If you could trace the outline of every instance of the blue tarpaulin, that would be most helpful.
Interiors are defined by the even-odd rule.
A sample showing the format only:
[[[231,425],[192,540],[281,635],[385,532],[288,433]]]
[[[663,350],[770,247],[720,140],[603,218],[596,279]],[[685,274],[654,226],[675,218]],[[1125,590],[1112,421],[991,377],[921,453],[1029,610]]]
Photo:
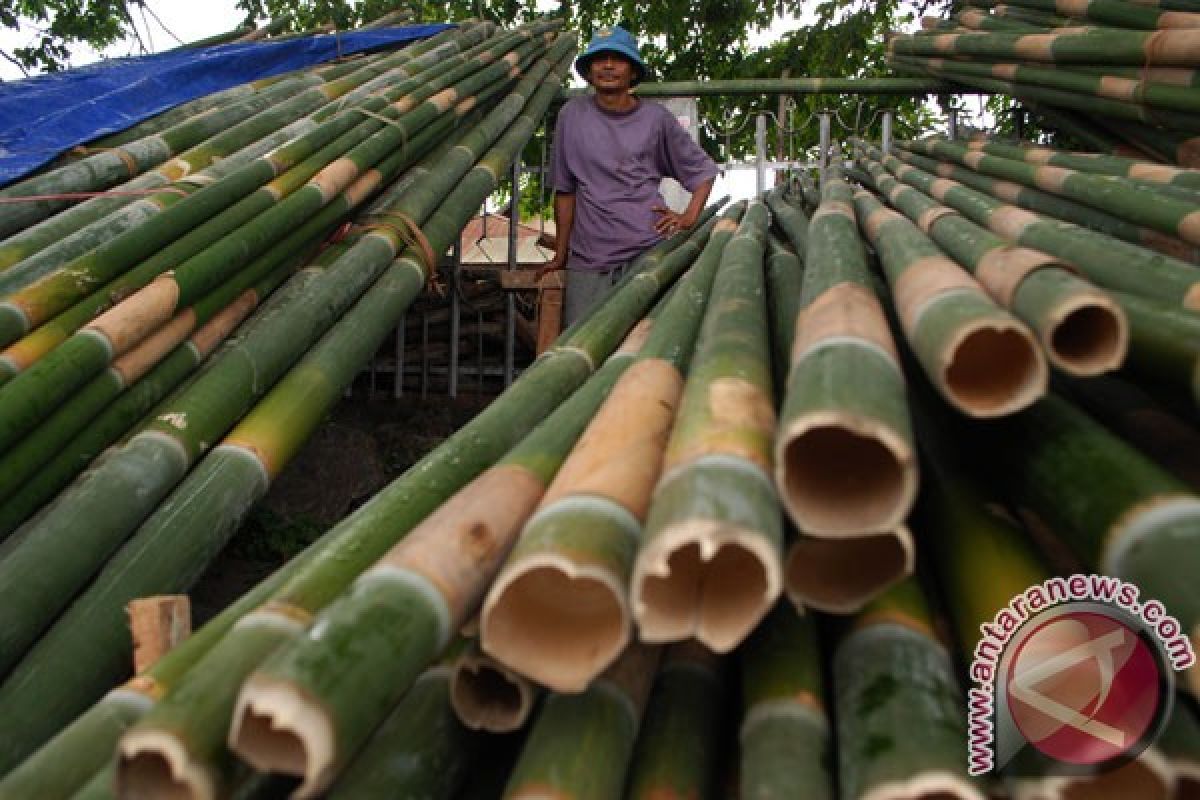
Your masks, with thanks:
[[[397,45],[431,36],[451,26],[438,24],[375,29],[300,38],[277,42],[254,42],[193,49],[183,49],[147,56],[109,60],[79,68],[20,81],[0,83],[0,186],[29,173],[74,146],[125,129],[174,106],[237,85],[335,59],[343,55]]]

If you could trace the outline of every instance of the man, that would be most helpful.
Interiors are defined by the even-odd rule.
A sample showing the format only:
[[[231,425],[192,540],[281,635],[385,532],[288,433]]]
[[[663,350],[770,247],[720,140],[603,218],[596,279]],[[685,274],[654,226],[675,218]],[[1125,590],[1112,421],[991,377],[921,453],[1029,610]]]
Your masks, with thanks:
[[[618,280],[628,263],[664,237],[692,228],[704,207],[717,173],[717,167],[664,106],[640,100],[629,92],[647,73],[633,37],[621,27],[601,29],[574,66],[595,92],[569,101],[560,111],[556,128],[552,172],[556,242],[554,257],[538,274],[567,269],[564,321],[570,326]],[[678,214],[667,207],[658,187],[664,175],[677,179],[693,195],[685,211]]]

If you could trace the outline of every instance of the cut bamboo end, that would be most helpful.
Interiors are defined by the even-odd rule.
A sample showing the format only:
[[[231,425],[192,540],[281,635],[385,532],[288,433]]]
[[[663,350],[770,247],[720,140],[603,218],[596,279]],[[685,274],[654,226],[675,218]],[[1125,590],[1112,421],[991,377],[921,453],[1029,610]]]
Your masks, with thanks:
[[[578,565],[566,557],[553,554],[540,554],[523,559],[516,567],[502,574],[489,594],[482,613],[481,644],[484,651],[508,667],[557,692],[578,693],[618,658],[631,638],[631,623],[627,599],[621,582],[604,570]]]
[[[950,773],[938,771],[918,774],[907,780],[879,785],[861,796],[861,800],[986,800],[986,796],[968,780],[961,776]]]
[[[148,800],[162,798],[169,800],[216,800],[215,786],[209,773],[190,759],[184,743],[171,734],[156,730],[130,731],[123,736],[119,744],[116,768],[116,794],[123,800]]]
[[[479,653],[464,655],[456,664],[451,677],[450,694],[452,706],[461,722],[471,730],[482,730],[493,733],[506,733],[522,728],[531,712],[536,694],[534,686],[525,678],[507,669],[493,659]]]
[[[727,653],[747,637],[774,604],[782,591],[782,571],[779,555],[764,536],[754,531],[736,528],[711,520],[690,520],[665,529],[652,539],[639,555],[634,568],[631,593],[634,618],[643,642],[662,643],[695,638],[716,653]]]
[[[235,708],[228,740],[229,748],[257,770],[301,777],[303,781],[292,796],[296,798],[313,797],[329,785],[334,756],[335,736],[332,722],[326,712],[311,697],[294,686],[253,676],[243,687]]]
[[[784,505],[796,526],[807,533],[822,536],[848,536],[893,529],[905,519],[915,499],[918,483],[916,465],[911,446],[893,431],[876,421],[844,412],[831,411],[799,417],[784,431],[779,441],[777,464],[777,482]]]
[[[1063,775],[1023,781],[1015,785],[1012,792],[1014,800],[1126,800],[1131,797],[1140,800],[1165,800],[1177,796],[1175,775],[1167,759],[1154,747],[1142,753],[1137,759],[1111,771],[1091,775],[1069,776]]]
[[[1049,371],[1040,349],[1028,330],[1017,322],[988,319],[965,325],[954,335],[950,336],[941,353],[941,384],[949,400],[963,413],[976,418],[995,418],[1015,413],[1030,406],[1046,392]]]
[[[831,613],[847,614],[859,611],[872,599],[894,584],[912,574],[914,567],[914,546],[911,534],[904,525],[890,532],[835,540],[801,536],[790,547],[785,564],[785,586],[788,597],[799,610],[808,607]]]
[[[1096,376],[1119,368],[1124,361],[1128,349],[1129,333],[1126,317],[1117,304],[1106,296],[1089,294],[1073,297],[1054,310],[1047,333],[1043,338],[1043,348],[1053,365],[1069,374],[1082,377]]]

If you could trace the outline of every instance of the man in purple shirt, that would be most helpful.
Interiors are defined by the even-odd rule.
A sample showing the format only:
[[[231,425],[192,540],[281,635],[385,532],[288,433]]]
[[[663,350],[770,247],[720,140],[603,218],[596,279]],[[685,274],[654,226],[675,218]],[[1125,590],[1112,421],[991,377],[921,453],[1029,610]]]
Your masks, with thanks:
[[[626,265],[662,238],[694,226],[712,188],[718,168],[664,106],[640,100],[629,92],[645,75],[646,69],[631,35],[621,27],[603,28],[576,62],[576,69],[594,90],[594,94],[569,100],[560,111],[556,128],[552,172],[556,234],[556,255],[538,274],[567,269],[564,322],[571,325],[618,280]],[[679,214],[668,208],[658,188],[663,176],[673,177],[693,194],[687,209]]]

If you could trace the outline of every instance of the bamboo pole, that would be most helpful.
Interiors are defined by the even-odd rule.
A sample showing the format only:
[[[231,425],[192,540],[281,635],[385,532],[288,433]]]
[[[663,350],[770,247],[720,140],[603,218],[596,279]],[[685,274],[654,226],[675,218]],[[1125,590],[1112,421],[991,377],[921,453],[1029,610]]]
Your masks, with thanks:
[[[948,141],[907,142],[904,147],[911,152],[955,162],[978,172],[1047,191],[1105,211],[1119,217],[1194,244],[1200,243],[1200,196],[1187,200],[1167,194],[1168,190],[1158,191],[1151,185],[1113,176],[1100,176],[1052,165],[1036,165],[992,155]]]
[[[968,149],[1036,164],[1046,164],[1104,175],[1112,175],[1178,187],[1200,192],[1200,171],[1147,162],[1142,160],[1097,153],[1077,153],[1021,142],[1016,144],[985,140],[967,143]]]
[[[720,766],[719,738],[724,690],[724,671],[718,657],[698,643],[688,642],[670,646],[664,651],[648,702],[632,758],[624,797],[630,800],[661,800],[665,798],[693,798],[697,800],[715,799],[717,773]]]
[[[941,177],[948,178],[997,199],[1031,211],[1157,251],[1176,260],[1194,264],[1199,251],[1196,247],[1175,237],[1136,224],[1093,207],[1047,192],[1021,184],[984,175],[962,166],[914,154],[902,148],[902,158],[909,159],[914,166],[926,167]]]
[[[846,537],[895,529],[907,515],[915,498],[918,480],[906,404],[904,380],[886,318],[870,282],[869,269],[854,212],[852,192],[836,167],[829,167],[822,181],[822,201],[809,228],[804,276],[779,431],[775,445],[775,478],[784,506],[799,529],[811,535]],[[780,199],[768,197],[773,210],[782,206]]]
[[[938,178],[915,164],[935,166],[903,150],[898,150],[897,155],[884,158],[884,165],[900,180],[923,191],[977,223],[1012,241],[1059,257],[1075,266],[1083,275],[1102,287],[1140,294],[1186,308],[1200,308],[1200,274],[1193,265],[1155,253],[1079,226],[1047,218],[1018,208],[945,178]]]
[[[831,800],[835,795],[831,767],[833,763],[830,724],[826,714],[819,645],[815,622],[786,604],[779,604],[748,640],[740,654],[744,711],[739,732],[740,754],[740,797],[744,800],[774,800],[800,793],[811,800]]]
[[[328,795],[331,800],[365,800],[369,798],[407,797],[450,800],[464,784],[476,758],[485,747],[483,737],[463,726],[453,709],[451,699],[452,666],[442,662],[425,670],[343,773]]]
[[[1194,649],[1200,641],[1200,595],[1190,578],[1200,565],[1193,563],[1200,549],[1195,543],[1200,534],[1200,499],[1187,487],[1069,403],[1050,394],[1027,413],[981,433],[993,444],[1004,443],[995,450],[1004,468],[1000,476],[1007,492],[1045,519],[1091,567],[1107,575],[1120,577],[1139,585],[1145,598],[1157,598],[1177,621],[1175,633],[1165,632],[1167,657],[1174,662],[1187,642]],[[1200,670],[1194,667],[1187,674],[1188,685],[1193,694],[1200,692]],[[1105,475],[1118,479],[1097,484]]]
[[[120,763],[128,781],[143,762],[152,770],[162,754],[171,770],[161,779],[203,797],[212,782],[221,780],[224,738],[242,682],[279,644],[302,637],[307,624],[298,624],[334,599],[353,579],[446,498],[500,456],[583,381],[650,304],[662,285],[674,278],[691,258],[671,258],[685,238],[677,235],[649,253],[638,264],[634,275],[604,304],[566,334],[497,401],[405,475],[393,483],[336,528],[334,541],[314,564],[291,580],[205,659],[205,668],[143,721],[141,734],[163,749],[150,752],[127,740]]]
[[[478,639],[474,639],[468,649],[455,661],[452,669],[450,691],[451,704],[459,720],[470,730],[482,730],[492,733],[510,733],[523,727],[531,714],[538,695],[538,689],[531,681],[507,668],[481,650]]]
[[[921,78],[883,76],[862,78],[770,78],[682,81],[648,81],[638,84],[634,91],[640,97],[765,96],[782,95],[849,94],[899,95],[938,94],[961,89],[949,83]],[[586,94],[587,89],[565,89],[562,96],[567,99]]]
[[[983,800],[984,794],[967,778],[963,756],[966,746],[965,712],[950,656],[934,634],[927,602],[914,577],[889,589],[855,618],[852,626],[836,647],[833,657],[834,690],[837,727],[839,785],[847,800],[896,800],[913,796]]]
[[[1196,46],[1200,39],[1200,31],[1179,29],[1150,32],[1121,29],[1093,28],[1087,30],[1030,34],[993,32],[954,33],[929,36],[896,36],[888,41],[888,54],[943,57],[948,55],[985,57],[997,60],[1035,61],[1059,64],[1098,64],[1197,67],[1200,60],[1196,54]]]
[[[1136,374],[1151,381],[1157,386],[1167,387],[1200,407],[1200,316],[1127,293],[1113,292],[1112,296],[1119,303],[1130,322],[1129,368]]]
[[[1007,5],[1030,9],[1041,12],[1046,12],[1117,28],[1152,30],[1172,28],[1200,28],[1200,14],[1182,11],[1166,10],[1115,0],[1087,0],[1081,3],[1068,0],[1006,0]]]
[[[772,480],[772,445],[775,423],[762,268],[769,212],[762,202],[751,202],[735,234],[725,246],[678,409],[632,571],[630,601],[641,641],[660,643],[694,637],[718,653],[728,652],[744,639],[774,603],[782,590],[782,531],[778,500]]]
[[[481,639],[484,650],[503,663],[555,691],[579,692],[621,654],[633,635],[626,589],[636,554],[636,542],[647,511],[683,385],[683,377],[703,315],[712,278],[743,209],[737,205],[721,215],[689,275],[669,319],[658,323],[635,363],[621,377],[550,485],[534,517],[528,522],[485,599],[481,617]]]
[[[622,797],[626,774],[652,683],[659,654],[657,649],[634,644],[602,675],[580,694],[551,694],[544,703],[503,795],[504,800],[533,800],[549,796],[563,800],[617,800]],[[589,743],[586,749],[579,747],[580,741]]]
[[[1022,103],[1036,116],[1051,127],[1069,136],[1083,145],[1102,153],[1135,157],[1141,159],[1149,159],[1161,162],[1161,158],[1148,151],[1133,145],[1125,138],[1089,123],[1086,117],[1070,111],[1027,101]]]
[[[855,192],[855,205],[860,225],[878,253],[888,280],[904,334],[926,373],[942,395],[961,412],[977,418],[993,418],[1010,414],[1030,406],[1045,390],[1048,375],[1044,358],[1027,327],[988,298],[979,284],[936,247],[917,227],[896,212],[886,209],[867,192]]]
[[[1116,369],[1123,363],[1128,346],[1128,323],[1119,305],[1110,296],[1077,277],[1067,264],[1037,250],[1012,246],[1005,239],[978,226],[914,188],[897,182],[877,160],[865,163],[877,189],[885,195],[891,204],[923,229],[959,263],[968,268],[997,302],[1013,311],[1037,333],[1043,350],[1053,365],[1073,376],[1093,376]],[[883,157],[879,151],[869,147],[870,158]]]
[[[937,479],[927,483],[917,518],[928,535],[934,573],[947,598],[961,658],[971,662],[986,646],[979,634],[992,625],[1014,598],[1053,575],[1026,535],[1006,513],[989,507],[979,485],[971,479],[961,458],[950,447],[943,420],[932,413],[932,398],[925,394],[920,421],[920,438],[927,468]],[[1016,798],[1123,795],[1151,798],[1169,797],[1171,777],[1158,753],[1150,749],[1138,759],[1112,771],[1062,778],[1053,767],[1026,757],[1001,773]],[[980,691],[987,695],[987,662],[972,674],[982,686],[971,689],[972,703]],[[983,572],[990,576],[986,582],[977,578]]]

